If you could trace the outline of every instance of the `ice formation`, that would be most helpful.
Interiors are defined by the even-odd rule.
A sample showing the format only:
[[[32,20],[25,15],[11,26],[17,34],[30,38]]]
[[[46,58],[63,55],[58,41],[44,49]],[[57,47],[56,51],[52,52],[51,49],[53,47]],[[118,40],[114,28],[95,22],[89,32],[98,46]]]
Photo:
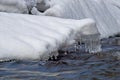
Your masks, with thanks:
[[[95,25],[95,24],[94,20],[90,19],[78,20],[64,19],[51,17],[41,16],[27,15],[23,14],[19,14],[5,13],[1,12],[0,15],[0,59],[37,59],[46,60],[50,57],[59,55],[56,53],[58,49],[65,47],[63,46],[68,46],[74,43],[78,38],[78,36],[83,35],[99,34],[99,33]]]

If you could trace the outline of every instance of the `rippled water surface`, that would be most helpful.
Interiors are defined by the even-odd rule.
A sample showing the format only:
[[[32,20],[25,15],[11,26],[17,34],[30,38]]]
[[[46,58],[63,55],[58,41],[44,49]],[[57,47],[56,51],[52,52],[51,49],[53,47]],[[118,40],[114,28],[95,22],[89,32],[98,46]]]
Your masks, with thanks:
[[[97,54],[93,54],[85,53],[83,48],[80,52],[74,52],[74,48],[69,48],[70,53],[69,53],[66,55],[61,53],[60,57],[59,55],[59,60],[55,61],[50,60],[46,62],[38,61],[16,61],[4,62],[0,62],[0,80],[120,80],[120,61],[118,58],[117,54],[120,54],[120,46],[110,45],[107,44],[107,40],[105,40],[104,44],[102,48],[103,48],[103,52]]]

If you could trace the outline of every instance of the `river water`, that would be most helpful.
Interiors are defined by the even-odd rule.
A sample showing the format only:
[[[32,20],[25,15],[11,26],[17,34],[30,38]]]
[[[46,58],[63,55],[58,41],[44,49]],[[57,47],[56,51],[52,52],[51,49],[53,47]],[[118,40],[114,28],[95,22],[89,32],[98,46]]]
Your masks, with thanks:
[[[68,54],[63,54],[63,52],[61,52],[60,57],[59,55],[58,60],[50,60],[46,62],[44,61],[19,61],[17,60],[5,62],[0,62],[0,80],[120,80],[120,60],[118,56],[119,54],[120,56],[120,46],[114,44],[109,42],[114,42],[113,39],[107,39],[102,41],[103,46],[102,47],[103,51],[101,53],[93,54],[88,53],[84,51],[84,45],[79,46],[83,48],[79,51],[75,52],[73,47],[68,48],[69,52]]]

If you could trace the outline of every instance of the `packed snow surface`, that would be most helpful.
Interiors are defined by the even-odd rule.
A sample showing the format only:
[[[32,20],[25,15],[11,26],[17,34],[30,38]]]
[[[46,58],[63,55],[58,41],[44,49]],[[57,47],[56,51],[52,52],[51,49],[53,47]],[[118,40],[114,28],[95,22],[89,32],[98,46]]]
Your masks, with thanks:
[[[46,3],[48,5],[49,3],[50,7],[50,8],[47,9],[44,13],[40,13],[36,11],[36,15],[37,14],[41,15],[54,16],[63,18],[76,19],[93,18],[96,22],[98,29],[101,35],[101,38],[106,38],[110,36],[112,36],[116,34],[120,33],[120,0],[51,0]],[[33,12],[35,13],[35,9]]]
[[[92,35],[99,34],[99,33],[95,25],[95,22],[91,19],[76,20],[66,19],[57,18],[51,17],[41,16],[27,15],[21,14],[3,13],[1,11],[0,16],[0,59],[34,59],[47,60],[49,57],[56,56],[58,55],[57,50],[66,46],[71,45],[77,40],[78,40],[80,35]]]

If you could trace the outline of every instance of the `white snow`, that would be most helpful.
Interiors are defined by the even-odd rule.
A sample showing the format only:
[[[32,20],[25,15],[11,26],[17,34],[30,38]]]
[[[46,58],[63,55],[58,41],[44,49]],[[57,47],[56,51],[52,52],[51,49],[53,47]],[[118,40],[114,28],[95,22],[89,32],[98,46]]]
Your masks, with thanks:
[[[83,35],[91,35],[99,34],[99,33],[95,25],[95,22],[91,19],[76,20],[68,19],[64,19],[51,17],[41,16],[27,15],[23,14],[5,13],[1,12],[0,15],[0,59],[35,59],[46,60],[53,55],[57,57],[58,53],[53,53],[58,51],[57,50],[63,47],[68,46],[72,44],[74,43],[78,36]],[[87,30],[89,31],[86,31]],[[92,30],[94,31],[91,31]],[[72,40],[72,43],[71,42]]]
[[[49,57],[58,55],[57,50],[70,45],[76,42],[77,41],[81,41],[85,42],[86,50],[92,53],[96,52],[101,51],[100,39],[102,38],[106,38],[120,33],[120,0],[0,0],[0,52],[0,59],[36,59],[47,60]],[[31,16],[32,15],[14,14],[15,13],[29,13],[36,14]],[[47,15],[45,16],[34,16],[36,15]],[[44,13],[38,12],[40,11],[45,11]],[[8,13],[1,13],[3,12],[10,12]],[[47,17],[49,16],[56,16],[54,17]],[[62,18],[68,18],[66,19],[60,19]],[[90,19],[85,19],[86,18],[92,18]],[[61,17],[59,18],[54,18],[56,17]],[[75,20],[72,19],[77,19]]]
[[[106,38],[110,36],[112,36],[116,34],[120,33],[120,14],[119,16],[120,12],[120,0],[50,0],[52,1],[48,1],[47,4],[49,3],[50,7],[51,8],[47,9],[44,13],[37,13],[37,12],[36,10],[36,14],[42,15],[53,16],[64,18],[73,19],[77,19],[92,18],[96,21],[97,27],[101,35],[101,38]]]

